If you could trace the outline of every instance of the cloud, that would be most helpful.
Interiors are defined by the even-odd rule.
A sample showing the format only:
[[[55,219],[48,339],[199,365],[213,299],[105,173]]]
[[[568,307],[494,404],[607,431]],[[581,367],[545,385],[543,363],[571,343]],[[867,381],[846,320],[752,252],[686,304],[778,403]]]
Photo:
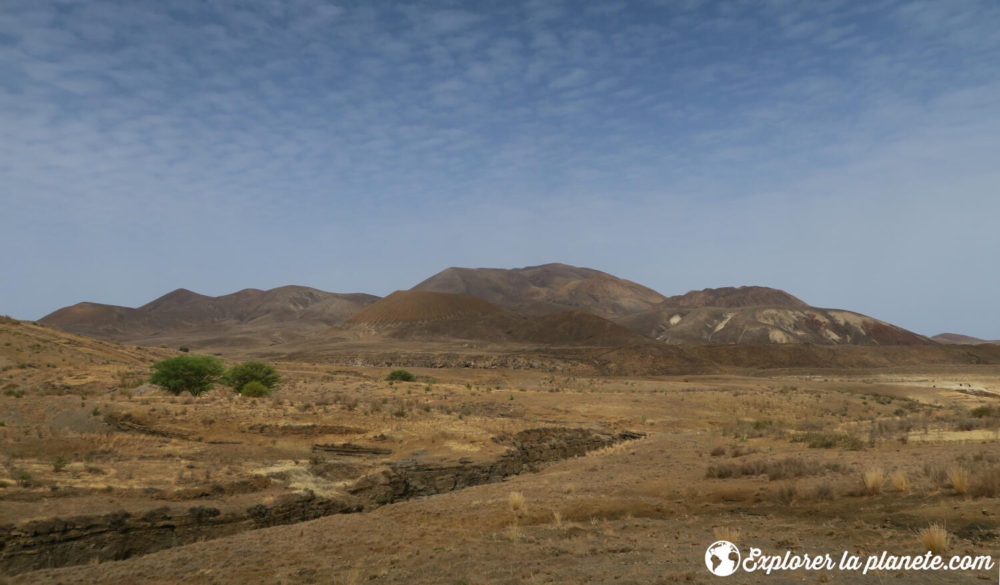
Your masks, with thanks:
[[[363,290],[372,260],[357,242],[370,242],[389,225],[411,222],[424,226],[390,241],[442,264],[456,245],[425,234],[463,233],[462,256],[534,262],[529,256],[629,257],[629,241],[646,239],[665,249],[690,248],[677,270],[692,284],[673,284],[653,266],[621,265],[668,288],[748,278],[741,265],[794,285],[796,277],[782,266],[804,262],[796,238],[818,233],[836,250],[839,227],[814,226],[826,214],[848,223],[842,208],[868,210],[860,220],[876,248],[894,250],[907,233],[876,226],[909,209],[904,193],[913,193],[914,209],[942,219],[951,231],[980,223],[980,215],[947,207],[946,184],[963,185],[957,200],[983,208],[996,142],[999,14],[990,2],[943,7],[938,3],[628,3],[602,9],[549,1],[486,5],[291,2],[257,3],[11,2],[0,15],[0,189],[10,241],[25,242],[54,273],[73,265],[95,300],[113,289],[114,273],[129,275],[140,257],[179,251],[196,257],[208,248],[220,255],[171,276],[222,284],[251,265],[239,251],[246,240],[289,273],[321,278],[314,254],[300,254],[299,239],[339,250],[358,249],[356,290]],[[34,291],[52,286],[21,262],[10,274],[23,284],[9,302],[28,317],[80,298],[79,289],[41,298]],[[198,282],[171,282],[146,274],[145,296]],[[812,292],[835,280],[811,269],[801,289]],[[726,262],[755,248],[783,261]],[[714,228],[743,235],[750,243],[726,236],[708,242],[698,239]],[[824,257],[844,275],[851,265],[834,254]],[[551,214],[573,217],[574,224],[552,229]],[[87,279],[81,266],[99,267],[106,279]],[[760,228],[743,227],[729,216],[755,218]],[[932,227],[912,214],[907,217],[923,230]]]

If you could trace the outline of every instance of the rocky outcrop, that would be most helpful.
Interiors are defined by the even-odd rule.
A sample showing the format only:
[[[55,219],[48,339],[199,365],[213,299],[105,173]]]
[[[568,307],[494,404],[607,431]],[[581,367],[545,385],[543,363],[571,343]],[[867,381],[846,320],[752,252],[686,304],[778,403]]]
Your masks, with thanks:
[[[356,512],[361,509],[360,505],[320,497],[308,493],[284,495],[270,505],[258,504],[244,510],[224,511],[210,506],[196,506],[185,509],[176,509],[164,506],[139,515],[122,512],[35,521],[19,526],[0,526],[0,572],[14,574],[37,569],[67,566],[97,561],[119,560],[201,540],[217,538],[253,529],[298,522],[338,513]]]
[[[615,434],[596,433],[586,429],[541,428],[522,431],[512,436],[494,439],[512,447],[496,460],[475,463],[464,459],[453,465],[423,464],[411,461],[394,463],[377,473],[361,478],[350,489],[351,493],[376,504],[381,504],[443,493],[472,486],[499,481],[506,477],[537,469],[540,464],[582,455],[590,451],[615,444],[622,441],[638,439],[645,435],[626,431]]]
[[[340,513],[350,513],[409,498],[439,494],[472,486],[499,481],[506,477],[537,469],[542,464],[576,456],[623,441],[638,439],[645,435],[625,431],[613,434],[570,428],[539,428],[493,439],[510,447],[503,455],[493,461],[477,462],[461,460],[454,464],[425,464],[409,461],[388,463],[381,471],[358,478],[341,498],[320,497],[311,492],[283,495],[270,504],[259,503],[244,509],[221,509],[206,505],[187,507],[159,507],[140,515],[123,512],[50,519],[0,527],[0,572],[8,574],[101,561],[119,560],[168,548],[260,528],[294,523]],[[355,456],[356,445],[317,446],[316,451]],[[339,474],[333,462],[316,467],[316,475]],[[263,478],[247,488],[267,488],[269,480]]]

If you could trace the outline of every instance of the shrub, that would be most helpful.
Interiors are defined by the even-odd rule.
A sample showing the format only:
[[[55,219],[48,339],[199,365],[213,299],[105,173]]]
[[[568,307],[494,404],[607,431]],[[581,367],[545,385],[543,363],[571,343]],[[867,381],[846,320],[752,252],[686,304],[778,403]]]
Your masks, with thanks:
[[[863,474],[863,482],[868,495],[878,495],[881,491],[884,479],[884,474],[882,469],[878,468],[867,469]]]
[[[971,484],[969,492],[973,497],[989,497],[991,498],[1000,496],[1000,467],[993,466],[977,472]]]
[[[281,378],[273,367],[265,363],[254,361],[248,361],[236,365],[225,372],[222,379],[225,384],[233,387],[235,391],[242,393],[244,387],[251,382],[256,382],[262,385],[268,390],[272,389],[280,382]]]
[[[841,448],[847,450],[863,450],[865,446],[863,441],[859,438],[853,435],[842,433],[807,432],[793,438],[791,442],[799,442],[806,443],[809,448],[820,448],[824,449]]]
[[[408,371],[401,369],[391,371],[386,378],[389,381],[404,381],[408,382],[413,381],[416,379],[415,375]]]
[[[892,485],[894,490],[898,492],[904,492],[908,490],[910,486],[910,482],[904,471],[895,471],[890,476],[890,482]]]
[[[224,371],[223,362],[214,356],[202,355],[189,356],[185,355],[167,359],[153,364],[150,382],[160,386],[175,394],[187,391],[194,395],[198,395],[210,389],[213,383],[220,378]]]
[[[816,486],[814,494],[816,499],[822,501],[830,501],[835,499],[835,493],[833,488],[830,483],[824,482]]]
[[[938,555],[940,555],[947,551],[948,547],[948,534],[946,529],[938,524],[934,524],[921,530],[919,534],[920,542],[926,550]]]
[[[243,396],[252,397],[261,397],[270,395],[270,389],[262,383],[253,379],[252,381],[248,382],[241,387],[239,391]]]
[[[959,494],[965,494],[968,489],[969,479],[969,472],[965,468],[956,466],[948,469],[948,478],[952,488]]]
[[[996,409],[990,406],[980,406],[971,410],[970,415],[975,418],[990,418],[997,417],[1000,412]]]
[[[518,514],[522,513],[525,508],[526,497],[520,492],[515,491],[509,493],[508,502],[510,508],[513,513]]]
[[[55,472],[59,472],[63,471],[68,464],[68,461],[64,457],[60,455],[61,456],[57,456],[53,463],[53,469]]]
[[[724,540],[738,545],[741,535],[741,531],[738,527],[720,526],[713,528],[713,533],[716,540]]]

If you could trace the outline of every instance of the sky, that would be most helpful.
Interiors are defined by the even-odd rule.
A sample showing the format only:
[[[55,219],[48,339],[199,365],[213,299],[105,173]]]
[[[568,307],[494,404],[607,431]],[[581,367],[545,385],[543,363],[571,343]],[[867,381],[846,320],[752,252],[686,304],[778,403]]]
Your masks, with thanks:
[[[1000,340],[1000,5],[995,0],[954,2],[638,1],[421,2],[0,0],[0,313],[31,320],[81,300],[136,307],[181,286],[209,296],[296,283],[334,292],[387,293],[409,287],[449,266],[508,268],[560,262],[602,270],[671,295],[708,287],[758,285],[781,288],[816,306],[852,309],[930,336],[947,331]]]

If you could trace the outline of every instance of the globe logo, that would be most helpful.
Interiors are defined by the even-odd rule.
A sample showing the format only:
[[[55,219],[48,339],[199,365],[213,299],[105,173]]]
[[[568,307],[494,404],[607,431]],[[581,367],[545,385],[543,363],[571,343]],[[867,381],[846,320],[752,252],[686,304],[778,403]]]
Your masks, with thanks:
[[[739,549],[732,543],[728,541],[722,540],[710,545],[706,551],[705,556],[705,562],[707,567],[712,574],[723,577],[730,576],[736,571],[739,566],[741,558]]]

